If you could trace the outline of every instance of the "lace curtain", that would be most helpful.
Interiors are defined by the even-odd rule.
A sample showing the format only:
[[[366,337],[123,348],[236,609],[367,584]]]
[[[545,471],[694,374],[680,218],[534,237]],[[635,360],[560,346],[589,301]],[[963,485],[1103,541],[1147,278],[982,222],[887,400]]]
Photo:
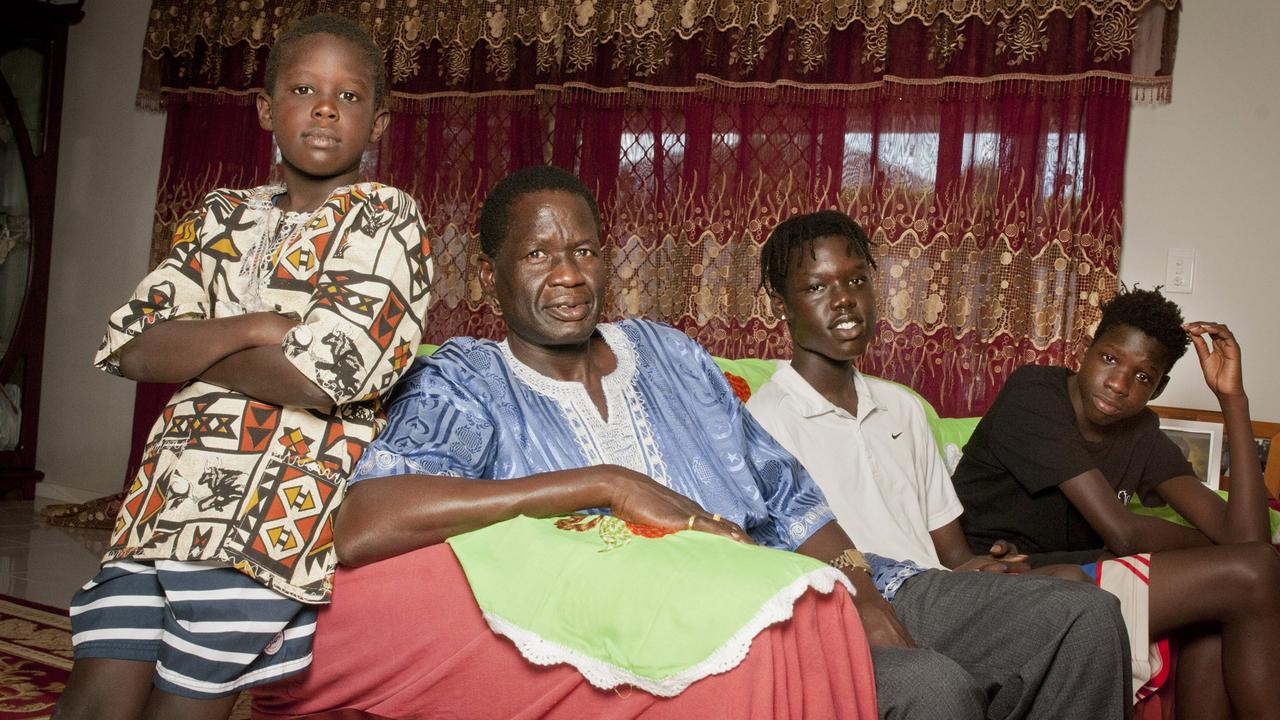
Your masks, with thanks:
[[[139,103],[169,108],[165,165],[157,211],[156,250],[168,240],[161,227],[212,185],[257,183],[271,167],[261,131],[247,129],[270,37],[295,16],[322,9],[342,9],[371,28],[386,54],[393,112],[391,129],[367,158],[369,176],[406,188],[418,198],[437,254],[437,295],[428,320],[427,339],[436,343],[456,334],[499,336],[501,323],[481,296],[474,269],[479,202],[496,179],[525,164],[551,162],[579,173],[601,200],[607,256],[613,270],[607,316],[643,316],[672,323],[721,356],[787,357],[787,335],[758,288],[758,253],[770,227],[793,213],[827,207],[843,208],[872,233],[880,266],[881,332],[862,369],[914,386],[946,416],[983,413],[1010,370],[1026,362],[1073,362],[1104,298],[1114,290],[1122,222],[1122,170],[1130,102],[1168,100],[1177,2],[1058,0],[829,0],[825,2],[604,2],[424,3],[365,0],[225,3],[155,0],[148,35]],[[227,136],[260,137],[249,146],[191,142],[191,138]]]
[[[421,197],[436,254],[438,281],[429,334],[434,342],[458,334],[499,337],[502,324],[482,298],[472,260],[478,248],[473,232],[484,190],[506,171],[533,162],[550,161],[579,173],[601,200],[608,261],[613,269],[607,314],[612,317],[644,316],[671,322],[721,356],[786,357],[790,351],[787,335],[759,290],[758,251],[771,227],[790,214],[827,207],[844,209],[872,233],[879,266],[881,336],[862,363],[864,370],[915,386],[947,414],[981,413],[1011,369],[1023,363],[1066,361],[1097,316],[1098,300],[1114,291],[1121,225],[1121,176],[1129,99],[1127,87],[1109,82],[1099,86],[1010,87],[984,97],[893,98],[874,91],[790,90],[743,99],[706,94],[633,93],[624,104],[603,93],[573,92],[555,98],[442,101],[419,113],[398,115],[375,173]]]

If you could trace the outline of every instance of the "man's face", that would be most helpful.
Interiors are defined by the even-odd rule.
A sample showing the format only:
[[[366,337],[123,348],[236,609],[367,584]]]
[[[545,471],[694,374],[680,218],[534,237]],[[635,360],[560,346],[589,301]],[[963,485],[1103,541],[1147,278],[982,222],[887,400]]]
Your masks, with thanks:
[[[365,146],[379,138],[387,122],[387,113],[374,105],[375,86],[368,60],[353,42],[325,33],[317,33],[300,39],[282,64],[271,95],[260,95],[258,99],[259,120],[263,128],[273,132],[287,173],[296,174],[299,180],[338,179],[340,185],[354,181]]]
[[[1086,352],[1076,379],[1076,391],[1080,409],[1088,423],[1096,427],[1105,426],[1137,415],[1162,389],[1166,380],[1165,371],[1166,350],[1161,344],[1138,329],[1127,325],[1119,325],[1111,328],[1093,342]]]
[[[480,277],[483,286],[498,302],[507,325],[509,341],[545,348],[581,344],[591,337],[603,307],[606,285],[606,269],[602,259],[598,227],[585,200],[568,191],[549,190],[523,194],[510,206],[508,232],[495,258],[482,258]]]
[[[812,241],[812,256],[805,245],[793,250],[781,297],[783,309],[787,316],[795,355],[812,354],[837,362],[850,361],[864,353],[874,334],[877,315],[872,269],[866,258],[850,253],[847,238],[828,234]]]

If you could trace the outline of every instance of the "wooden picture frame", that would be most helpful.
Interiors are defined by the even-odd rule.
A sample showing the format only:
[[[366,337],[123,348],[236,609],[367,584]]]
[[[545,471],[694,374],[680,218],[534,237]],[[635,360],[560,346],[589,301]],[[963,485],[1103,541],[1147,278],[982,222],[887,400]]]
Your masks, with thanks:
[[[1269,453],[1264,464],[1264,482],[1271,498],[1280,498],[1280,423],[1258,420],[1252,420],[1252,429],[1254,438],[1271,438]],[[1218,411],[1152,405],[1148,406],[1159,415],[1162,421],[1167,419],[1182,420],[1192,420],[1219,423],[1223,422],[1222,414]],[[1220,480],[1220,489],[1229,490],[1230,476],[1223,476]]]
[[[1179,448],[1192,466],[1197,476],[1208,488],[1215,490],[1219,489],[1222,463],[1223,435],[1223,425],[1219,423],[1193,420],[1166,419],[1162,418],[1160,424],[1161,429]]]

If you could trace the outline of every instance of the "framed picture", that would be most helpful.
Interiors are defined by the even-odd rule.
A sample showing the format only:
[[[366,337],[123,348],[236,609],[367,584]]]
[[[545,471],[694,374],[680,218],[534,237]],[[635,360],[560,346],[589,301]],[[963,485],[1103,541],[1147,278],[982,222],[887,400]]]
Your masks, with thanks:
[[[1218,490],[1222,463],[1223,437],[1223,427],[1220,423],[1186,420],[1179,420],[1160,418],[1160,428],[1181,450],[1194,469],[1196,475],[1211,489]]]

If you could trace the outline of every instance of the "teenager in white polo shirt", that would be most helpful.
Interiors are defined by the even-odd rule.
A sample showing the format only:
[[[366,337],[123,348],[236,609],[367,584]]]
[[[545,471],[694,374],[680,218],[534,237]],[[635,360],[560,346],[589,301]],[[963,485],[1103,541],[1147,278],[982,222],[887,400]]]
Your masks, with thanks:
[[[791,218],[774,229],[762,253],[762,279],[778,313],[788,325],[795,354],[791,363],[779,363],[776,373],[747,403],[751,412],[817,479],[834,513],[861,549],[935,569],[1027,572],[1027,566],[1012,544],[998,540],[986,555],[973,555],[958,522],[963,510],[932,435],[919,399],[900,385],[858,373],[852,362],[864,353],[874,336],[877,316],[873,274],[875,267],[866,233],[846,215],[837,211],[823,211]],[[1047,573],[1085,580],[1074,566],[1051,566]]]
[[[852,362],[865,351],[876,329],[876,301],[872,276],[875,267],[866,233],[843,212],[824,211],[794,217],[777,226],[761,252],[762,281],[792,336],[794,352],[792,363],[780,363],[772,378],[752,396],[747,406],[755,418],[806,466],[823,491],[834,514],[859,549],[875,555],[912,562],[929,570],[908,578],[884,595],[910,635],[898,643],[872,648],[882,715],[896,705],[915,710],[904,716],[927,717],[928,680],[922,678],[923,688],[882,685],[881,670],[913,663],[917,652],[934,651],[958,665],[952,670],[971,675],[977,685],[990,687],[990,672],[1034,650],[1028,636],[1004,632],[1052,604],[1081,602],[1060,580],[1009,576],[1009,572],[1030,573],[1023,557],[1010,544],[997,541],[986,555],[972,554],[957,520],[963,511],[917,399],[901,386],[857,373]],[[1075,566],[1051,566],[1034,572],[1085,580]],[[993,705],[978,710],[987,717],[1017,716]],[[965,623],[955,623],[955,614],[965,607],[975,610]],[[966,582],[946,570],[975,571]],[[1099,685],[1119,679],[1098,677]],[[1042,677],[1046,689],[1056,678]]]

